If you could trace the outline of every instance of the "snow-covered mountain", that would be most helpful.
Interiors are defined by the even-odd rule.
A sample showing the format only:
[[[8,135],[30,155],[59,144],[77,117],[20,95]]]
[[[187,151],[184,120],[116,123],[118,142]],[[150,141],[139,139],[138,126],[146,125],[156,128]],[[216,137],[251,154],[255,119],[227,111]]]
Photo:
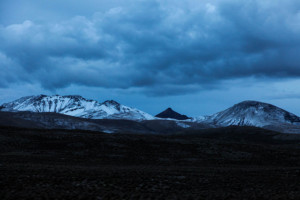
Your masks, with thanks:
[[[300,126],[300,118],[293,114],[275,106],[270,104],[254,101],[244,101],[233,106],[225,110],[208,117],[203,121],[213,124],[217,126],[228,126],[232,125],[245,126],[265,127],[289,125],[295,126],[294,125]]]
[[[80,96],[73,95],[67,96],[63,96],[55,95],[51,96],[43,95],[36,96],[23,97],[10,103],[6,103],[1,106],[1,111],[8,111],[12,112],[19,111],[44,112],[51,112],[63,114],[78,117],[92,119],[118,119],[141,120],[146,120],[155,119],[151,115],[137,109],[122,105],[115,101],[111,100],[100,103],[94,100],[88,100]]]

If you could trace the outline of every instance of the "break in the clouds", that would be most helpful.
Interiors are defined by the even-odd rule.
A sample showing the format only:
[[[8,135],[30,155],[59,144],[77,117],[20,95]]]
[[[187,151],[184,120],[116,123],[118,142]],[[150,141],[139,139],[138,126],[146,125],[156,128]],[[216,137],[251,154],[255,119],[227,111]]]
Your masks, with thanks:
[[[118,2],[112,3],[96,1],[77,9],[55,0],[58,11],[55,11],[53,2],[49,9],[37,1],[31,1],[32,7],[27,2],[28,13],[22,10],[22,15],[18,16],[19,5],[2,2],[2,11],[6,6],[13,10],[14,18],[6,12],[1,15],[0,38],[0,87],[7,87],[12,84],[21,83],[37,84],[50,91],[71,86],[90,86],[102,88],[123,89],[133,88],[150,95],[172,95],[183,94],[218,87],[225,81],[243,78],[251,78],[255,80],[273,80],[300,77],[300,2],[296,0],[275,1],[271,0],[245,0],[241,1],[233,0],[221,0],[217,1],[188,1],[184,3],[180,1],[130,1],[126,4]],[[39,18],[34,12],[46,14]]]

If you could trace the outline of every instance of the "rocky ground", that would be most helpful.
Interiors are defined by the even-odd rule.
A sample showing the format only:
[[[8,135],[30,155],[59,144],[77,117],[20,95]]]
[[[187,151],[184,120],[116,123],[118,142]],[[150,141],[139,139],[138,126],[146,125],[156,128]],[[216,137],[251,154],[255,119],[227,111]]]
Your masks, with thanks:
[[[0,199],[161,199],[300,199],[300,141],[298,136],[289,136],[254,128],[247,127],[243,128],[233,127],[172,135],[160,136],[156,135],[106,134],[97,132],[9,128],[3,126],[0,130]]]

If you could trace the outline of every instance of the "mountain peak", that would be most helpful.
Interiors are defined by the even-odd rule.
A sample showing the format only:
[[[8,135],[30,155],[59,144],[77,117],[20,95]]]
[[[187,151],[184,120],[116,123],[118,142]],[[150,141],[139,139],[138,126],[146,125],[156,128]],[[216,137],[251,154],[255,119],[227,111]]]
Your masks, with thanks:
[[[120,111],[121,107],[121,104],[113,100],[107,100],[103,102],[102,105],[104,105],[108,107],[113,107],[117,110]]]
[[[263,127],[279,123],[288,124],[299,123],[300,119],[299,117],[287,111],[275,106],[271,104],[266,103],[257,101],[243,101],[225,110],[215,114],[209,117],[210,121],[211,121],[215,124],[225,126],[233,125],[246,126],[244,125],[250,126]]]
[[[181,120],[191,119],[185,115],[180,114],[176,112],[171,108],[170,107],[168,108],[162,112],[156,115],[155,117],[162,118],[167,118]]]
[[[65,97],[70,98],[75,98],[84,99],[82,96],[78,95],[66,95],[61,97]],[[56,96],[60,97],[60,95],[53,95]]]
[[[102,103],[104,104],[108,104],[115,105],[119,105],[121,104],[113,100],[107,100]]]
[[[114,119],[143,120],[148,119],[153,119],[153,116],[150,115],[137,109],[128,107],[120,104],[114,100],[110,100],[100,103],[94,100],[88,100],[78,95],[65,95],[67,96],[53,95],[48,96],[46,95],[39,95],[35,96],[30,96],[21,98],[12,102],[7,103],[3,104],[0,108],[1,111],[8,111],[15,112],[19,111],[42,112],[51,112],[63,114],[77,117],[95,119],[103,119],[105,118]]]
[[[170,107],[165,110],[166,111],[171,111],[176,112],[171,108]]]
[[[253,106],[251,107],[256,106],[269,106],[276,107],[276,106],[266,103],[258,101],[250,100],[245,100],[247,101],[243,101],[234,105],[235,106],[250,106],[248,107]]]
[[[247,100],[243,101],[236,104],[253,104],[262,103],[262,102],[251,100]]]

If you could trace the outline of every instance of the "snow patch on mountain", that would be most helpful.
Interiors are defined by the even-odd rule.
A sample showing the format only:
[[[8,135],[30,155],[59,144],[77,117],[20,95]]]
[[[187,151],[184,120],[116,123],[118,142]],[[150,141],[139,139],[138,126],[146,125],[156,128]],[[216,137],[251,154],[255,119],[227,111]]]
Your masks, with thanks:
[[[184,123],[180,121],[176,121],[176,124],[181,127],[184,128],[189,128],[192,127],[188,124]]]
[[[149,114],[134,108],[129,107],[118,103],[118,102],[111,100],[100,103],[94,100],[88,100],[80,96],[75,95],[63,96],[55,95],[51,96],[43,95],[39,95],[37,96],[33,96],[23,97],[10,103],[6,103],[2,105],[2,111],[9,111],[13,112],[18,111],[45,112],[51,112],[63,114],[72,116],[76,117],[92,119],[117,119],[140,120],[149,120],[155,118]]]
[[[205,122],[213,124],[217,126],[228,126],[232,125],[245,126],[249,126],[264,127],[268,126],[281,124],[300,125],[300,118],[297,116],[282,109],[270,104],[254,101],[244,101],[229,108],[225,110],[208,117],[205,120]]]

